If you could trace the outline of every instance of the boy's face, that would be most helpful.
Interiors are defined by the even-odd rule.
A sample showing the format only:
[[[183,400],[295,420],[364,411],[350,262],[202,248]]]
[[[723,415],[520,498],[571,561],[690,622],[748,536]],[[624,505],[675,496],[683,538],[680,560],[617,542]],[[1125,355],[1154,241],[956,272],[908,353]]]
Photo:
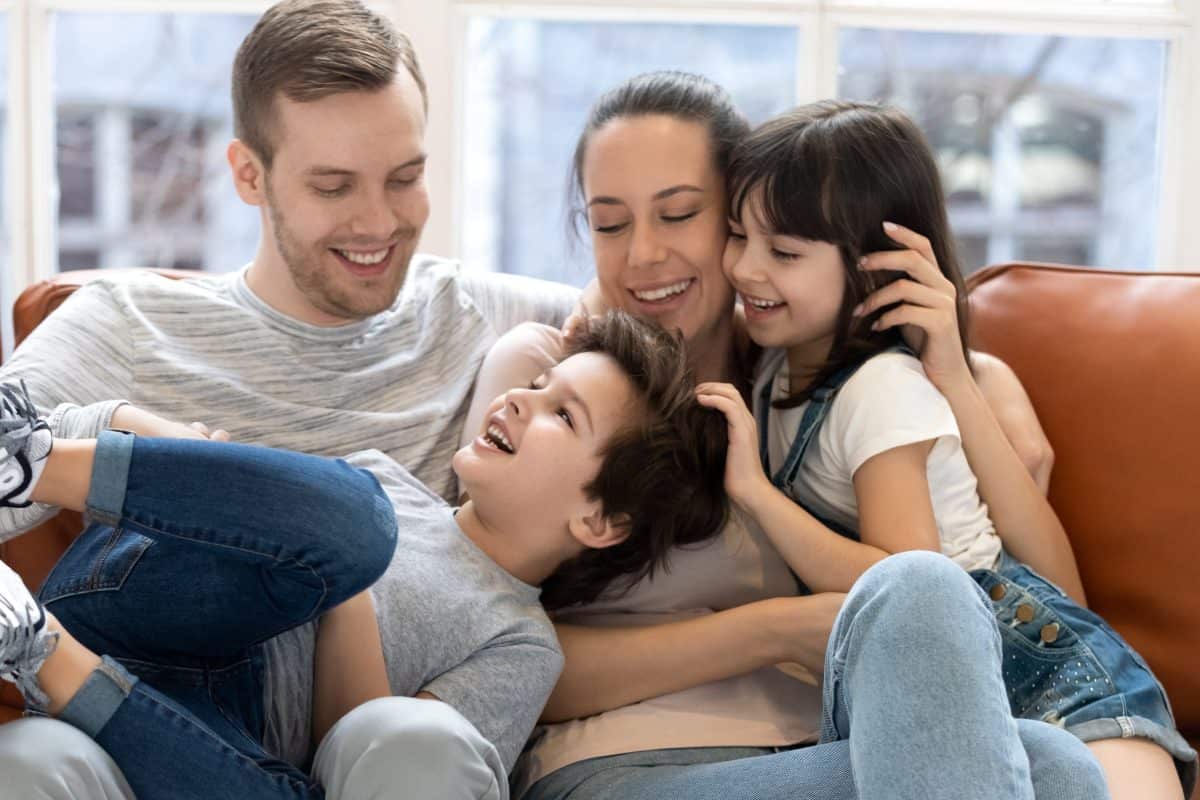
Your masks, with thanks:
[[[367,317],[390,307],[397,296],[430,210],[424,178],[425,158],[424,142],[425,116],[419,88],[406,69],[400,68],[393,84],[377,91],[347,91],[304,103],[276,96],[271,133],[275,154],[269,171],[243,147],[241,159],[234,162],[235,178],[243,198],[263,208],[264,239],[253,269],[261,273],[257,289],[269,303],[300,320],[319,325],[333,325]]]
[[[635,411],[635,390],[626,374],[610,356],[590,351],[567,358],[534,381],[531,387],[512,390],[494,401],[486,413],[477,438],[455,455],[453,463],[463,491],[467,492],[483,516],[504,517],[512,523],[526,518],[540,525],[561,521],[564,526],[581,514],[595,513],[598,503],[587,499],[584,487],[597,477],[602,461],[601,451],[613,435],[630,422]]]

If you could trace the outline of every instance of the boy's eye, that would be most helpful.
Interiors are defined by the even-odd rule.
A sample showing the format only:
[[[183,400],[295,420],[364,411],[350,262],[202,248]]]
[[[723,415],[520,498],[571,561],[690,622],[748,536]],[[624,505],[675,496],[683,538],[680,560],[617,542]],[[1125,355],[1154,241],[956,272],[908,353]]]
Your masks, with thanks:
[[[574,426],[573,421],[569,412],[565,409],[561,408],[556,412],[558,416],[562,418],[571,429],[574,430]]]

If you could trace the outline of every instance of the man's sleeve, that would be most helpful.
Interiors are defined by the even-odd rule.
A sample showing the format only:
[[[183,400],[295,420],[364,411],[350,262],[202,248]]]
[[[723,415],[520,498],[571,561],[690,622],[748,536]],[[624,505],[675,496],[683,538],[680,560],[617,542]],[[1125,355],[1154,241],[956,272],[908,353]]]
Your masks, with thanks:
[[[430,682],[424,689],[461,712],[498,750],[506,770],[510,771],[535,725],[560,675],[563,665],[563,657],[560,651],[533,637],[525,637],[508,643],[494,643]]]
[[[498,337],[522,322],[533,321],[559,328],[574,309],[580,294],[578,289],[562,284],[522,276],[498,273],[465,273],[461,274],[461,285],[492,326]]]
[[[83,286],[41,323],[17,349],[10,361],[0,369],[0,382],[25,381],[34,402],[42,413],[49,416],[57,434],[69,438],[92,437],[105,428],[119,402],[132,394],[134,357],[131,334],[127,319],[107,282]]]

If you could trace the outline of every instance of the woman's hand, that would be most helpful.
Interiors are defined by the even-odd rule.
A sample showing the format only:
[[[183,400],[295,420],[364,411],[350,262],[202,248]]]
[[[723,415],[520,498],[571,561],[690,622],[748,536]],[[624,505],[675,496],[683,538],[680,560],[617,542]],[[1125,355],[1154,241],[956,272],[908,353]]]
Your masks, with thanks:
[[[863,270],[892,270],[906,273],[908,277],[897,280],[874,292],[855,309],[855,316],[864,316],[884,307],[896,305],[883,313],[872,326],[872,330],[885,330],[900,325],[906,342],[918,353],[927,375],[937,388],[943,392],[956,381],[971,377],[964,353],[958,325],[956,286],[941,273],[928,238],[903,227],[885,221],[884,229],[888,236],[908,249],[872,253],[859,260]]]
[[[725,487],[730,499],[746,513],[751,513],[761,492],[772,488],[760,461],[757,424],[741,395],[733,385],[726,383],[702,383],[697,388],[697,398],[700,404],[721,411],[727,419],[729,440],[725,478]]]

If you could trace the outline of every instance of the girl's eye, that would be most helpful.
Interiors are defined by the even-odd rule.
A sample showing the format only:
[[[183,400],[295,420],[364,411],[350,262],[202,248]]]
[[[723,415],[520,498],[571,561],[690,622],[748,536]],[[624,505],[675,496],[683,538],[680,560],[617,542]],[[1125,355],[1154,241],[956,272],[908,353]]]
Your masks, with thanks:
[[[694,211],[679,215],[663,215],[662,219],[669,223],[676,223],[688,220],[696,216],[700,212]]]
[[[569,427],[573,430],[574,426],[572,419],[569,413],[564,409],[560,408],[557,412],[557,415],[563,419]]]
[[[745,241],[746,237],[744,233],[733,230],[729,231],[729,238],[734,239],[741,241]]]
[[[788,261],[798,260],[801,256],[799,254],[783,251],[776,248],[772,248],[772,252],[773,256],[781,260]]]

